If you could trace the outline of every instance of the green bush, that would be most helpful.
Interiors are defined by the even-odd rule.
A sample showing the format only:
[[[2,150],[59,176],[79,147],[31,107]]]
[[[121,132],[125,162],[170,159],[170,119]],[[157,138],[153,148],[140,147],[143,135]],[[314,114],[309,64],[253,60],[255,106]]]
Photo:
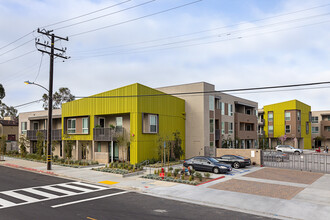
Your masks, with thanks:
[[[202,181],[202,174],[200,172],[196,172],[195,175],[199,180],[200,181]]]
[[[206,178],[210,178],[210,173],[206,172],[204,174],[205,179]]]
[[[182,180],[186,179],[185,178],[185,174],[182,174],[181,177]]]
[[[169,171],[167,174],[168,177],[171,177],[172,175],[171,171],[170,173]]]

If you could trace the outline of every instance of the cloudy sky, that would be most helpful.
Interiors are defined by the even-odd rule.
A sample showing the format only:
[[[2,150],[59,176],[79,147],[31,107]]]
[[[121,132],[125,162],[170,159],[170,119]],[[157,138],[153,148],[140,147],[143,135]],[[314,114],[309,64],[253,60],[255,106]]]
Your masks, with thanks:
[[[54,89],[67,86],[75,96],[87,96],[137,82],[153,88],[204,81],[214,84],[217,90],[221,90],[256,87],[330,81],[330,2],[321,0],[308,1],[292,0],[149,0],[0,0],[0,82],[6,90],[6,96],[3,101],[8,105],[15,106],[40,99],[45,90],[36,86],[26,85],[22,82],[28,80],[48,87],[49,69],[49,56],[37,51],[34,39],[39,37],[42,42],[50,40],[37,33],[36,28],[52,29],[57,36],[69,37],[69,41],[57,41],[55,47],[66,47],[69,60],[56,59],[54,71]],[[258,102],[260,107],[269,104],[296,99],[312,106],[312,110],[330,110],[330,85],[322,85],[296,90],[232,93],[238,96]],[[42,110],[42,103],[36,103],[18,108],[19,112]]]

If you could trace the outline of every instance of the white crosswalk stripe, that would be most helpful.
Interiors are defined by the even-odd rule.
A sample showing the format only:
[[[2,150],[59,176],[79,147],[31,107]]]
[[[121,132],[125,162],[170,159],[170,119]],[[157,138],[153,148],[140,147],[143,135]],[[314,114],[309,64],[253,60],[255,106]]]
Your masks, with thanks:
[[[77,195],[109,189],[110,188],[90,184],[78,182],[67,182],[69,183],[51,184],[53,185],[40,186],[4,191],[0,192],[0,209],[21,205],[33,203],[53,199],[60,198]],[[12,202],[16,200],[23,201],[19,203]],[[12,199],[14,200],[8,201],[8,197],[14,198]],[[5,198],[1,198],[1,195],[5,195]],[[40,196],[45,198],[40,199],[39,200]],[[34,195],[38,198],[34,198],[33,195]],[[58,193],[63,194],[62,196]],[[45,191],[41,190],[44,189]]]

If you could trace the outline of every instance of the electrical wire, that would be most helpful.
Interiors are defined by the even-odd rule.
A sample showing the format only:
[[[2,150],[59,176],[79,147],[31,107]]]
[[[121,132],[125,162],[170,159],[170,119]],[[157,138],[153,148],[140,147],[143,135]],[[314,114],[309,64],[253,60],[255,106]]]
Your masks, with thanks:
[[[199,2],[203,0],[198,0],[196,1],[195,1],[184,4],[174,7],[170,8],[160,11],[146,15],[136,18],[132,19],[117,23],[110,25],[104,26],[99,28],[93,29],[86,31],[70,35],[69,37],[73,37],[89,33],[101,30],[112,27],[124,24],[135,21],[140,20],[144,18],[149,17],[160,14],[165,13],[169,11],[175,10],[180,8],[185,7],[189,5],[191,5]]]
[[[20,37],[17,39],[1,47],[0,50],[1,50],[13,44],[26,37],[29,36],[29,35],[34,33],[35,31],[34,29],[33,31],[26,34],[21,37]]]
[[[3,64],[4,64],[11,61],[18,59],[27,55],[32,54],[30,53],[34,53],[37,51],[34,50],[32,51],[30,51],[21,55],[18,56],[8,60],[1,62],[0,65]]]
[[[42,54],[39,66],[38,72],[36,77],[34,81],[32,82],[36,82],[36,81],[40,73],[42,63],[44,54],[43,52]]]
[[[149,0],[151,1],[144,2],[140,4],[129,7],[118,11],[112,12],[111,13],[100,16],[83,21],[68,25],[64,26],[55,29],[53,30],[58,30],[74,26],[88,22],[102,18],[109,16],[125,11],[139,7],[153,2],[157,0]]]
[[[123,2],[122,2],[109,6],[108,6],[104,8],[99,9],[95,11],[90,12],[79,16],[68,19],[61,21],[50,24],[42,27],[43,28],[44,28],[56,25],[70,21],[83,17],[96,13],[102,11],[107,10],[107,9],[115,7],[120,5],[131,1],[132,0],[127,0]]]

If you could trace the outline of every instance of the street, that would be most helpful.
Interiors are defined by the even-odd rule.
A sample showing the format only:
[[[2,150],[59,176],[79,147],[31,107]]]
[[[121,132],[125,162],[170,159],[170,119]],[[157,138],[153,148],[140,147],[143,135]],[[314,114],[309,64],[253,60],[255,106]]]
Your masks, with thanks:
[[[0,166],[0,219],[89,219],[93,220],[108,219],[198,219],[206,218],[207,219],[269,219],[264,217],[217,208],[208,207],[155,197],[133,192],[120,190],[115,188],[110,188],[105,185],[104,186],[80,182],[11,168]]]

